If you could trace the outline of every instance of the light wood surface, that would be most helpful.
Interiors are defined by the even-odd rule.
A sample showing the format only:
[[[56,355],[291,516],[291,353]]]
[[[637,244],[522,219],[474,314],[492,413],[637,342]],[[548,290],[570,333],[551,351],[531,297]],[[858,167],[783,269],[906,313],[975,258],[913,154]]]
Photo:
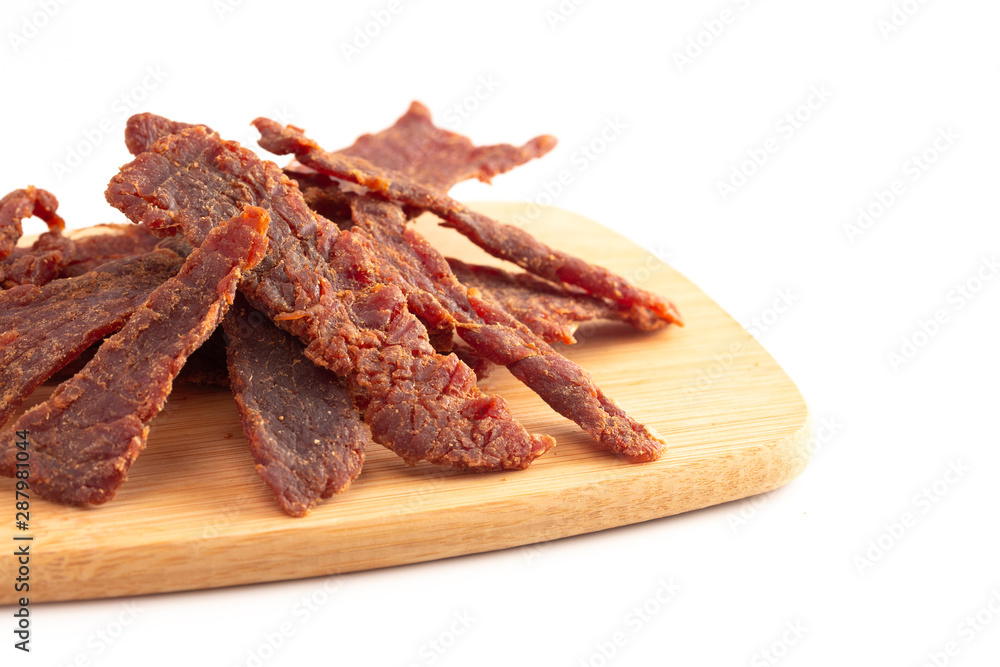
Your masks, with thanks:
[[[409,467],[389,451],[371,444],[363,473],[348,492],[325,502],[303,519],[284,515],[253,467],[229,391],[178,387],[152,425],[149,442],[115,501],[96,509],[76,509],[32,498],[31,600],[36,601],[99,598],[293,579],[396,565],[524,545],[659,518],[768,491],[788,482],[804,468],[811,452],[811,420],[797,387],[763,348],[703,292],[657,258],[594,222],[558,209],[547,209],[526,227],[545,242],[620,272],[645,288],[667,296],[678,305],[688,325],[645,334],[608,322],[579,331],[580,343],[561,350],[592,373],[601,387],[633,416],[664,434],[671,447],[659,462],[632,465],[599,448],[583,431],[554,412],[502,369],[481,384],[506,398],[528,431],[553,435],[558,445],[525,471],[466,475],[424,464]],[[440,229],[426,216],[417,223],[442,251],[468,260],[493,262],[453,231]],[[13,602],[13,558],[0,558],[0,603]],[[481,211],[508,221],[525,212],[524,204],[476,204]],[[7,541],[14,531],[14,480],[0,478],[0,498],[8,498]],[[24,410],[45,399],[53,389],[45,385],[27,401]]]

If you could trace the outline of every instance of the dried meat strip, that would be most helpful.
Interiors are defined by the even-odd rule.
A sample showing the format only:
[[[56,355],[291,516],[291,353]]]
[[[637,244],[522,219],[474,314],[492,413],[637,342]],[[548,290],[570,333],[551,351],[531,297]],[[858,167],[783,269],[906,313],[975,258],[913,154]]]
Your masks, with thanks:
[[[195,126],[194,125],[170,120],[163,117],[148,113],[142,113],[131,116],[127,122],[125,136],[126,146],[131,155],[137,155],[148,150],[161,137],[176,133]],[[206,130],[212,131],[207,126]]]
[[[71,504],[100,504],[112,499],[127,475],[128,469],[145,445],[149,422],[158,414],[170,392],[172,382],[188,356],[206,340],[218,324],[232,300],[243,272],[255,266],[266,253],[268,214],[259,208],[246,207],[242,213],[213,229],[201,245],[189,255],[178,273],[156,288],[120,331],[106,340],[90,363],[76,376],[59,386],[47,401],[26,412],[15,422],[14,430],[29,430],[33,449],[30,464],[33,491],[48,499]],[[13,468],[13,450],[5,450],[2,467],[8,472]],[[11,443],[10,432],[0,442]]]
[[[514,418],[503,398],[484,394],[477,388],[475,374],[455,357],[438,355],[428,341],[426,329],[409,311],[400,288],[377,282],[372,252],[358,236],[341,230],[309,209],[296,186],[274,164],[200,126],[163,136],[117,174],[106,193],[109,202],[135,222],[145,223],[158,235],[181,231],[197,245],[210,227],[211,217],[251,203],[271,212],[270,251],[259,267],[245,277],[240,289],[257,309],[305,343],[307,358],[343,376],[377,443],[385,445],[410,462],[422,460],[480,471],[524,467],[555,444],[552,438],[528,434]],[[338,270],[334,273],[325,258],[338,256]]]
[[[356,229],[369,233],[381,254],[377,268],[384,281],[399,285],[407,295],[411,310],[432,322],[443,317],[442,310],[454,319],[458,335],[480,356],[494,363],[506,366],[514,376],[534,391],[557,412],[577,423],[604,447],[634,462],[654,461],[662,454],[664,443],[661,437],[634,420],[604,394],[587,371],[556,352],[541,338],[495,303],[481,298],[458,281],[444,257],[413,229],[406,227],[406,216],[398,205],[368,197],[354,197],[352,207]]]
[[[7,258],[12,252],[23,232],[21,220],[34,216],[44,221],[51,231],[61,231],[66,227],[63,219],[56,214],[58,202],[54,195],[45,190],[32,186],[14,191],[0,199],[0,260]]]
[[[15,247],[10,255],[0,262],[0,287],[7,289],[20,285],[43,285],[59,277],[75,253],[75,242],[58,230],[42,233],[30,248]]]
[[[183,263],[183,255],[167,246],[179,245],[165,240],[164,247],[153,252],[108,263],[96,270],[79,277],[55,280],[42,287],[27,285],[0,292],[0,364],[0,427],[34,389],[106,335],[118,330],[154,289],[176,273]]]
[[[446,191],[459,182],[473,178],[489,183],[492,177],[546,154],[556,145],[556,139],[548,135],[536,137],[521,147],[505,144],[476,147],[467,137],[438,127],[433,124],[429,110],[419,102],[413,102],[407,112],[390,127],[376,134],[364,134],[355,143],[339,152],[346,155],[365,159],[372,164],[408,176],[417,182]]]
[[[101,229],[108,230],[104,233],[94,234],[73,240],[74,244],[71,258],[62,269],[61,277],[71,277],[84,274],[107,262],[129,256],[136,255],[151,251],[160,240],[142,225],[129,225],[106,224],[92,226],[91,230]]]
[[[498,304],[548,342],[560,341],[569,344],[576,342],[573,336],[580,322],[598,320],[627,321],[631,311],[622,311],[604,300],[593,297],[582,291],[547,281],[528,273],[512,273],[495,267],[471,264],[450,257],[446,260],[459,281],[467,287],[478,289],[487,299]],[[661,325],[665,324],[660,320],[656,320]]]
[[[355,143],[339,152],[364,159],[380,167],[394,170],[417,181],[446,191],[459,182],[474,178],[488,183],[493,177],[549,152],[556,144],[556,138],[546,135],[537,137],[520,147],[507,144],[476,146],[467,137],[435,126],[428,109],[418,102],[413,102],[407,112],[390,127],[376,134],[367,134],[358,138]],[[297,182],[309,206],[326,218],[348,227],[350,220],[349,203],[337,180],[294,162],[285,169],[285,173]],[[415,214],[420,210],[407,212]]]
[[[577,286],[593,296],[608,299],[625,310],[631,311],[630,317],[636,322],[650,322],[643,328],[652,328],[653,320],[660,319],[667,323],[681,323],[680,315],[672,304],[649,292],[636,287],[610,271],[549,247],[518,227],[500,223],[467,208],[434,188],[426,186],[404,175],[375,166],[363,159],[325,151],[295,126],[284,126],[265,118],[258,118],[252,123],[261,133],[260,145],[275,154],[292,154],[303,164],[323,174],[364,186],[373,194],[403,205],[431,211],[443,219],[446,226],[453,227],[492,255],[512,262],[534,274],[552,281]]]
[[[238,296],[223,322],[228,342],[228,363],[232,386],[244,431],[258,472],[274,493],[282,510],[293,516],[303,516],[321,500],[346,490],[361,471],[366,445],[371,439],[369,430],[362,422],[347,390],[333,372],[314,364],[304,356],[304,346],[296,338],[274,326],[269,319]]]

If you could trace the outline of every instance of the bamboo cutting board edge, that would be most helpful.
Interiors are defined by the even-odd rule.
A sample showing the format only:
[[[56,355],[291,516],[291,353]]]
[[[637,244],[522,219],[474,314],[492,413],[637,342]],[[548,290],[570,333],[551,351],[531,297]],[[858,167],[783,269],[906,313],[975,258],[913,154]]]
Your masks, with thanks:
[[[392,454],[372,445],[365,471],[348,493],[328,500],[306,519],[285,518],[254,473],[228,392],[178,388],[151,430],[150,443],[115,502],[87,511],[33,499],[36,533],[32,601],[109,597],[280,580],[355,571],[500,549],[580,534],[684,512],[775,489],[799,474],[811,455],[811,419],[797,388],[768,354],[733,319],[683,277],[636,246],[600,226],[568,212],[547,208],[530,230],[543,240],[624,274],[648,279],[648,287],[676,300],[689,325],[644,336],[609,325],[588,333],[580,345],[565,348],[566,354],[593,372],[600,385],[639,419],[665,432],[673,446],[659,462],[632,466],[594,448],[587,437],[502,372],[484,381],[484,389],[505,396],[530,431],[555,435],[559,445],[525,471],[479,475],[438,474],[431,466],[404,467]],[[422,220],[419,228],[441,248],[471,261],[495,262],[450,233]],[[742,346],[725,373],[702,391],[697,382],[735,345]],[[511,219],[524,204],[476,204],[492,216]],[[0,604],[14,601],[12,586],[1,587]],[[13,497],[12,480],[0,480],[0,495]],[[51,388],[42,388],[24,408],[45,399]],[[663,399],[647,395],[651,377]]]

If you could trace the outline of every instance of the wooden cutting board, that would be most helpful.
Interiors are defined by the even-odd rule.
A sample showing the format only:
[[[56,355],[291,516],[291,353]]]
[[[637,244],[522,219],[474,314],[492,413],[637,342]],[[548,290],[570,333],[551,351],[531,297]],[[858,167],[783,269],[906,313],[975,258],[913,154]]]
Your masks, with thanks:
[[[572,213],[549,208],[527,227],[533,234],[549,244],[601,264],[676,302],[688,325],[644,334],[610,322],[581,329],[578,344],[561,350],[592,373],[600,386],[634,417],[658,430],[669,441],[669,450],[658,462],[632,465],[601,449],[574,424],[552,412],[540,399],[501,369],[481,383],[485,390],[503,395],[528,431],[555,436],[558,446],[524,471],[466,475],[424,464],[409,467],[382,446],[370,445],[363,472],[348,492],[325,502],[303,519],[284,515],[254,471],[230,392],[179,386],[152,425],[148,443],[114,502],[95,509],[70,508],[38,499],[31,500],[31,601],[112,597],[290,579],[376,568],[512,547],[659,518],[768,491],[786,483],[802,471],[811,453],[811,419],[797,387],[765,350],[708,296],[656,257],[597,224]],[[453,231],[441,229],[427,215],[417,224],[441,251],[472,261],[496,263]],[[0,558],[0,603],[13,602],[14,558]],[[481,211],[507,221],[525,213],[525,204],[477,204]],[[12,479],[0,479],[0,498],[7,498],[8,540],[14,535],[14,487]],[[24,410],[44,400],[54,389],[47,385],[31,396]]]

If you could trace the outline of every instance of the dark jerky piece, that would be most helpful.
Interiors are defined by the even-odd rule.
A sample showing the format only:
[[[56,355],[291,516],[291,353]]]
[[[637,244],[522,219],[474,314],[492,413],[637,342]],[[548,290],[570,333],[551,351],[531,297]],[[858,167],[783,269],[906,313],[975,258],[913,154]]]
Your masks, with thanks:
[[[56,214],[58,202],[54,195],[42,189],[30,185],[26,188],[13,191],[4,196],[0,201],[0,260],[8,258],[22,234],[21,220],[34,216],[44,221],[51,231],[61,231],[66,227],[63,219]]]
[[[30,248],[15,247],[11,254],[0,262],[0,285],[6,290],[19,285],[43,285],[59,277],[75,251],[75,242],[57,230],[43,233]]]
[[[580,290],[550,282],[527,273],[512,273],[495,267],[469,264],[453,258],[447,258],[449,265],[456,276],[465,286],[477,289],[489,300],[501,306],[548,342],[560,341],[570,344],[575,342],[573,334],[581,322],[596,320],[612,320],[627,321],[641,328],[646,322],[633,323],[629,318],[631,311],[623,311],[604,300],[593,297]],[[667,323],[656,319],[653,328],[660,328]]]
[[[310,211],[297,188],[272,162],[265,162],[234,142],[226,142],[204,127],[193,127],[160,139],[114,177],[106,194],[109,202],[135,222],[145,223],[158,235],[181,231],[197,244],[207,231],[212,217],[247,204],[262,206],[272,214],[269,254],[257,269],[246,276],[240,288],[255,306],[281,327],[306,342],[305,356],[343,376],[375,439],[412,463],[421,459],[462,468],[485,470],[524,467],[554,444],[551,438],[530,435],[515,421],[505,400],[479,392],[473,372],[452,355],[440,357],[429,343],[425,327],[408,311],[405,297],[397,287],[380,284],[376,278],[373,253],[358,236],[343,231]],[[324,258],[332,255],[339,259],[334,272]]]
[[[411,177],[414,181],[446,191],[459,182],[472,178],[488,183],[494,176],[548,153],[556,144],[556,139],[548,135],[536,137],[521,147],[505,144],[477,147],[465,136],[436,127],[432,122],[429,110],[419,102],[413,102],[407,112],[392,126],[376,134],[365,134],[339,153],[364,159],[377,166]]]
[[[406,216],[399,206],[369,197],[355,197],[352,206],[357,233],[368,232],[381,255],[376,267],[384,281],[399,285],[407,295],[410,309],[431,322],[453,317],[458,334],[479,357],[507,367],[513,375],[534,391],[556,411],[577,423],[602,445],[634,462],[654,461],[664,451],[662,439],[634,420],[604,394],[587,371],[554,351],[547,343],[495,303],[480,298],[457,280],[444,257],[413,229],[406,227]]]
[[[362,135],[353,145],[338,152],[351,156],[362,158],[380,167],[394,170],[424,184],[446,191],[459,182],[473,178],[488,182],[495,176],[549,152],[556,144],[556,138],[547,135],[537,137],[521,147],[506,144],[475,146],[467,137],[436,127],[432,122],[429,110],[418,102],[413,102],[407,112],[392,126],[376,134]],[[349,203],[337,180],[297,163],[285,167],[285,173],[297,182],[307,202],[312,209],[345,228],[349,227],[350,219]]]
[[[63,269],[61,277],[69,277],[81,275],[109,261],[151,251],[160,240],[142,225],[128,225],[106,224],[93,227],[89,229],[106,228],[106,233],[89,235],[75,240],[72,256]]]
[[[93,272],[74,278],[55,280],[42,287],[27,285],[0,292],[0,422],[1,426],[35,388],[103,337],[118,330],[154,289],[176,273],[183,262],[183,257],[172,249],[165,247],[154,252],[110,262]],[[165,241],[164,246],[178,244]]]
[[[374,194],[399,204],[431,211],[443,219],[446,226],[454,228],[494,256],[510,261],[535,274],[549,280],[577,286],[593,296],[608,299],[625,310],[631,311],[630,318],[638,322],[651,322],[656,319],[681,324],[681,319],[675,307],[654,294],[631,285],[628,281],[604,268],[548,247],[520,228],[498,222],[471,210],[434,188],[426,186],[402,174],[377,167],[363,159],[327,152],[305,136],[302,130],[293,126],[284,126],[265,118],[259,118],[252,122],[261,133],[260,145],[275,154],[293,154],[303,164],[321,173],[366,187]]]
[[[48,400],[20,416],[13,430],[30,430],[32,447],[30,467],[33,492],[48,499],[71,504],[101,504],[113,498],[133,461],[145,446],[149,422],[157,415],[171,390],[173,380],[189,355],[206,340],[219,323],[233,297],[243,271],[255,265],[266,253],[268,215],[259,208],[247,207],[241,214],[215,228],[200,247],[190,254],[178,274],[157,287],[120,331],[106,340],[90,363],[80,373],[58,387]],[[6,432],[0,440],[5,446],[2,468],[9,474],[14,468],[13,432]]]
[[[127,122],[125,136],[126,146],[131,155],[137,155],[149,149],[155,141],[164,136],[177,133],[183,130],[194,126],[190,124],[171,120],[149,113],[142,113],[131,116]],[[205,128],[211,132],[210,128]]]
[[[232,386],[246,437],[259,474],[272,490],[283,510],[293,516],[303,516],[321,500],[346,490],[361,471],[366,445],[370,440],[369,430],[361,420],[348,392],[334,373],[314,364],[303,355],[304,347],[297,339],[274,326],[270,320],[239,296],[222,323],[228,339],[228,363]]]

